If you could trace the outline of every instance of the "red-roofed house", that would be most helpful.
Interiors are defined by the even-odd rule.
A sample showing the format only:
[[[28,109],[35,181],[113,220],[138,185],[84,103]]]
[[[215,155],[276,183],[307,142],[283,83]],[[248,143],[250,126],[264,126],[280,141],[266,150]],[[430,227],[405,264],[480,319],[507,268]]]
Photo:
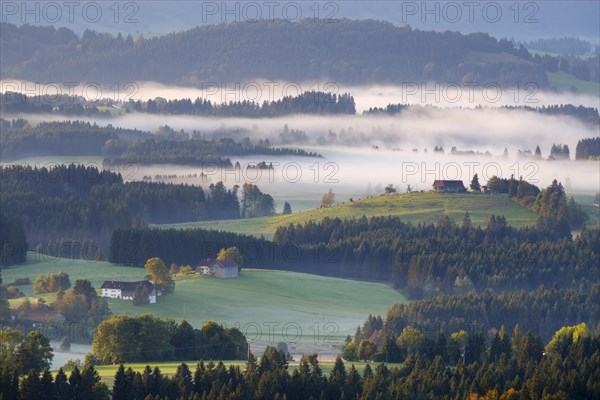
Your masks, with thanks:
[[[463,182],[460,180],[434,180],[433,187],[436,192],[462,192],[466,191]]]

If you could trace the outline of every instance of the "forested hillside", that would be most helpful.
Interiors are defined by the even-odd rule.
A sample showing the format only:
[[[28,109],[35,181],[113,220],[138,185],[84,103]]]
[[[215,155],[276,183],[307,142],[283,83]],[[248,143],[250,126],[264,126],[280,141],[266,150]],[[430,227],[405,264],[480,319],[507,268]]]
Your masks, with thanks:
[[[264,79],[300,82],[322,80],[351,84],[419,82],[430,80],[442,82],[493,82],[505,87],[533,82],[539,87],[548,87],[545,69],[552,63],[540,57],[535,58],[523,47],[517,47],[506,39],[498,40],[484,33],[464,35],[456,32],[415,31],[409,27],[398,27],[388,22],[342,20],[328,24],[306,19],[298,23],[280,20],[241,24],[209,25],[150,39],[115,36],[86,30],[80,38],[67,28],[20,26],[5,23],[1,24],[2,78],[28,79],[38,81],[73,81],[109,84],[142,81],[156,81],[169,84],[200,85],[210,82],[234,82]]]
[[[16,166],[0,167],[0,207],[3,213],[21,221],[31,248],[57,256],[80,258],[105,256],[113,229],[144,226],[148,223],[160,223],[231,218],[241,218],[243,210],[240,206],[240,201],[248,208],[254,207],[266,216],[274,213],[274,200],[269,194],[263,194],[254,184],[242,187],[242,198],[238,199],[238,187],[226,188],[222,182],[211,184],[206,192],[202,187],[190,185],[143,182],[123,182],[122,174],[106,171],[101,171],[94,167],[70,164],[48,168],[44,167]],[[90,247],[102,253],[86,253],[85,248]]]
[[[248,137],[238,140],[220,136],[227,136],[226,131],[213,131],[213,139],[205,139],[205,135],[195,130],[189,133],[182,131],[178,132],[167,126],[159,127],[156,133],[134,129],[115,128],[110,124],[103,126],[82,121],[42,122],[34,126],[22,118],[10,120],[0,119],[0,159],[6,162],[28,157],[52,155],[59,156],[105,155],[106,169],[133,167],[135,163],[144,164],[163,163],[197,165],[218,165],[226,167],[234,167],[229,156],[256,155],[280,156],[285,155],[320,157],[318,153],[292,148],[272,148],[268,140],[260,140],[253,144]],[[287,130],[281,140],[290,139],[296,131]],[[125,178],[134,178],[134,176],[125,176]]]
[[[517,229],[507,226],[503,217],[492,217],[485,229],[472,227],[468,218],[460,226],[447,219],[438,224],[414,225],[402,223],[398,218],[387,217],[364,218],[354,220],[326,219],[321,222],[280,228],[275,235],[274,242],[234,233],[203,230],[146,229],[114,231],[111,241],[109,262],[142,267],[148,258],[158,256],[168,264],[172,263],[196,265],[201,259],[215,257],[221,247],[238,246],[246,267],[289,270],[323,275],[387,281],[415,297],[443,294],[462,294],[490,289],[497,291],[536,290],[540,285],[589,289],[600,272],[600,230],[585,229],[576,240],[571,240],[570,235],[561,237],[542,223],[538,229],[525,228]]]

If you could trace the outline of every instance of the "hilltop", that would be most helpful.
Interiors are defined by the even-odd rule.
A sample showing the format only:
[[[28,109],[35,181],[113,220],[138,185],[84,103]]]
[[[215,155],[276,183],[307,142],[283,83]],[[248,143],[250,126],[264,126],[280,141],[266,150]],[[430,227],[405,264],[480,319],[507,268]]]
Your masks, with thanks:
[[[502,215],[506,217],[508,224],[517,227],[536,225],[537,214],[526,208],[512,201],[505,195],[496,195],[472,193],[443,194],[430,192],[418,193],[407,193],[384,196],[376,196],[335,205],[328,208],[313,209],[288,215],[239,220],[208,221],[178,224],[156,225],[167,228],[201,228],[222,230],[271,238],[279,226],[285,226],[291,224],[302,224],[310,220],[319,221],[326,217],[347,219],[356,217],[391,216],[396,216],[405,222],[437,222],[445,215],[460,223],[466,211],[470,213],[473,225],[485,226],[491,215]]]
[[[535,60],[523,46],[517,47],[506,39],[497,39],[485,33],[463,34],[449,31],[443,32],[423,31],[382,21],[341,19],[335,23],[321,23],[307,18],[298,22],[282,20],[207,25],[154,38],[113,36],[88,30],[80,37],[67,28],[20,26],[4,23],[0,25],[2,36],[1,46],[3,55],[1,62],[3,79],[26,79],[38,82],[49,81],[67,82],[72,81],[101,83],[152,81],[168,84],[203,86],[210,82],[244,82],[260,79],[294,82],[330,81],[339,84],[400,84],[408,82],[476,82],[481,86],[489,82],[505,87],[533,82],[540,88],[549,87],[542,59]]]

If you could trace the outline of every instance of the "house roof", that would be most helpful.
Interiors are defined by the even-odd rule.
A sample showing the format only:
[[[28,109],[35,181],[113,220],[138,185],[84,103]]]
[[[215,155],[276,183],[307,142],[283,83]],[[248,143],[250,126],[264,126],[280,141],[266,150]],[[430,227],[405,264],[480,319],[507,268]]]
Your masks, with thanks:
[[[46,307],[37,307],[29,310],[26,314],[27,318],[34,322],[42,322],[47,320],[56,319],[64,319],[64,315]],[[19,314],[19,310],[15,310],[15,315]]]
[[[210,267],[232,268],[238,268],[238,264],[236,262],[227,260],[214,260],[210,265]]]
[[[149,281],[145,280],[143,281],[126,282],[120,281],[104,281],[102,285],[101,284],[101,289],[120,289],[122,293],[133,293],[137,287],[141,285],[146,287],[151,292],[154,288],[154,284]]]
[[[464,185],[462,180],[435,180],[433,184],[434,187],[439,188],[464,188]]]

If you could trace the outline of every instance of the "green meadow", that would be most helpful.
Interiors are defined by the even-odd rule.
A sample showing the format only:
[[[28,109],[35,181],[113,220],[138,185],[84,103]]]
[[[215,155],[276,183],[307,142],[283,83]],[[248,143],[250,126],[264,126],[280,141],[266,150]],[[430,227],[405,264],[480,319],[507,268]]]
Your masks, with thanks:
[[[336,205],[329,208],[314,209],[287,215],[240,220],[207,221],[177,224],[155,225],[160,227],[185,229],[190,228],[200,228],[221,230],[272,238],[277,227],[292,224],[305,223],[310,220],[319,221],[326,217],[342,219],[379,216],[395,216],[406,222],[420,223],[434,223],[447,216],[460,223],[464,215],[468,211],[474,224],[485,226],[491,215],[502,215],[506,217],[508,223],[513,226],[518,227],[535,225],[537,214],[512,201],[505,195],[495,195],[476,193],[459,193],[447,194],[428,192],[420,193],[407,193],[385,196],[377,196]]]
[[[222,279],[195,275],[176,278],[176,286],[174,295],[160,297],[158,303],[135,307],[131,301],[109,299],[109,305],[113,314],[137,315],[149,312],[158,317],[186,320],[195,327],[200,327],[206,320],[213,320],[226,326],[238,326],[253,341],[276,341],[293,338],[299,342],[342,344],[346,335],[353,334],[357,325],[362,324],[369,314],[384,314],[393,304],[405,302],[406,298],[387,284],[375,282],[366,282],[283,271],[243,269],[238,279]],[[78,260],[55,259],[51,261],[35,259],[36,254],[28,253],[29,261],[24,265],[3,269],[2,276],[5,283],[9,284],[17,278],[29,277],[33,284],[37,275],[63,271],[69,274],[72,285],[78,279],[89,279],[97,290],[104,280],[137,280],[145,278],[145,270],[140,268],[116,266],[106,262],[89,262]],[[55,300],[56,294],[32,295],[32,284],[18,287],[35,302],[40,296],[50,303]],[[12,308],[17,307],[24,299],[9,300]]]
[[[560,92],[572,92],[590,95],[596,97],[600,97],[600,84],[597,82],[581,80],[570,74],[561,71],[559,72],[548,72],[547,75],[550,85],[556,88]]]

